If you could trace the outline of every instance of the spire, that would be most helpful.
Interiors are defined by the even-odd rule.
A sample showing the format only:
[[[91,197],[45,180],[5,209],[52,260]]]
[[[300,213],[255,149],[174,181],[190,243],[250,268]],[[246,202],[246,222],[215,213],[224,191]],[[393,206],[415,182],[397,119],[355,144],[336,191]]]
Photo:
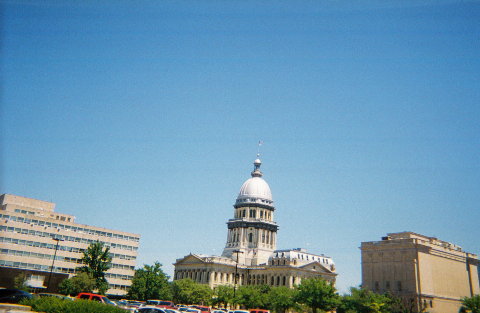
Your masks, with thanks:
[[[260,170],[261,163],[260,156],[260,148],[263,144],[263,141],[260,140],[258,143],[257,153],[257,157],[254,162],[254,169],[252,173],[251,174],[252,177],[262,177],[263,175],[263,174]]]

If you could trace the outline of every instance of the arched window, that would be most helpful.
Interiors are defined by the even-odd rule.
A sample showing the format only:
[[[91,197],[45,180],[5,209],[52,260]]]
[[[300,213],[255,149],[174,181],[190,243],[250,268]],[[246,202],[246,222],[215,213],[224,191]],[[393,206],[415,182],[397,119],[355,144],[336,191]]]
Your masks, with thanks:
[[[249,233],[248,238],[249,242],[252,243],[253,241],[253,233]]]

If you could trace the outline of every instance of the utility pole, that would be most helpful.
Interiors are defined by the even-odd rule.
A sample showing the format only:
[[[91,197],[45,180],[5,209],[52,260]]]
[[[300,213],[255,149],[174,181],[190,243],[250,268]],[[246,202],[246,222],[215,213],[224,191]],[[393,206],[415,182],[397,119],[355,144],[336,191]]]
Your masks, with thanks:
[[[51,237],[53,238],[51,239],[56,241],[55,250],[53,258],[52,263],[50,270],[50,272],[47,284],[47,290],[50,291],[50,283],[52,275],[54,265],[58,248],[59,244],[60,241],[64,241],[64,240],[57,237]]]
[[[234,250],[233,253],[236,254],[236,263],[235,268],[234,283],[234,287],[233,294],[234,300],[235,302],[236,293],[236,289],[238,274],[238,267],[239,253],[243,253],[243,251],[238,250]]]

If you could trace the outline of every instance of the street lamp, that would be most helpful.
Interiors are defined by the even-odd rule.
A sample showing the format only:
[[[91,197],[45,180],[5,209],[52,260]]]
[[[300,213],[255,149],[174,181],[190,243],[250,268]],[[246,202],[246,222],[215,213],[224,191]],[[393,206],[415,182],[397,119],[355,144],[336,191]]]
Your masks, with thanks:
[[[234,250],[233,253],[236,254],[236,263],[235,268],[234,285],[234,293],[233,295],[235,300],[236,292],[236,288],[238,275],[237,273],[238,269],[238,265],[239,253],[243,253],[243,251],[238,250]]]
[[[49,278],[47,284],[47,290],[51,291],[50,290],[50,283],[52,275],[54,264],[56,257],[57,252],[59,244],[60,241],[64,241],[65,240],[57,237],[52,236],[52,240],[55,240],[56,242],[54,256],[52,262],[52,264],[50,270]]]

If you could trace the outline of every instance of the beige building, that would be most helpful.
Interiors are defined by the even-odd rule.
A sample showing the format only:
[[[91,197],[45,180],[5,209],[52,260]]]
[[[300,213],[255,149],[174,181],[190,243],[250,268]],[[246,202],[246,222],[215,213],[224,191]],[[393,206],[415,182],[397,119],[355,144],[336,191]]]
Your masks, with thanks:
[[[301,248],[282,250],[276,250],[278,226],[274,220],[275,209],[270,188],[266,181],[262,178],[263,174],[260,170],[261,162],[258,158],[254,162],[254,169],[249,179],[245,181],[241,188],[234,205],[233,218],[227,222],[228,231],[226,243],[222,256],[212,256],[197,254],[191,254],[175,261],[175,267],[174,280],[190,278],[200,283],[208,284],[212,288],[221,285],[258,285],[265,284],[275,286],[285,286],[292,287],[305,278],[321,277],[335,284],[336,277],[335,264],[329,256],[312,254]]]
[[[362,242],[361,246],[362,266],[362,287],[380,293],[390,292],[401,297],[406,305],[412,308],[415,313],[424,310],[431,313],[457,313],[461,305],[461,298],[470,297],[479,293],[478,259],[476,255],[463,251],[461,247],[438,239],[410,232],[390,233],[380,241],[368,242]]]
[[[140,236],[136,234],[129,233],[75,223],[75,216],[55,212],[55,203],[6,194],[2,194],[0,198],[0,270],[4,273],[14,272],[18,273],[20,269],[26,271],[30,274],[29,284],[38,288],[46,288],[55,253],[56,253],[53,269],[54,274],[63,273],[73,277],[77,267],[81,266],[81,260],[84,250],[92,243],[98,240],[110,248],[112,259],[112,268],[105,274],[110,287],[107,293],[111,295],[124,295],[131,283],[134,273]]]

